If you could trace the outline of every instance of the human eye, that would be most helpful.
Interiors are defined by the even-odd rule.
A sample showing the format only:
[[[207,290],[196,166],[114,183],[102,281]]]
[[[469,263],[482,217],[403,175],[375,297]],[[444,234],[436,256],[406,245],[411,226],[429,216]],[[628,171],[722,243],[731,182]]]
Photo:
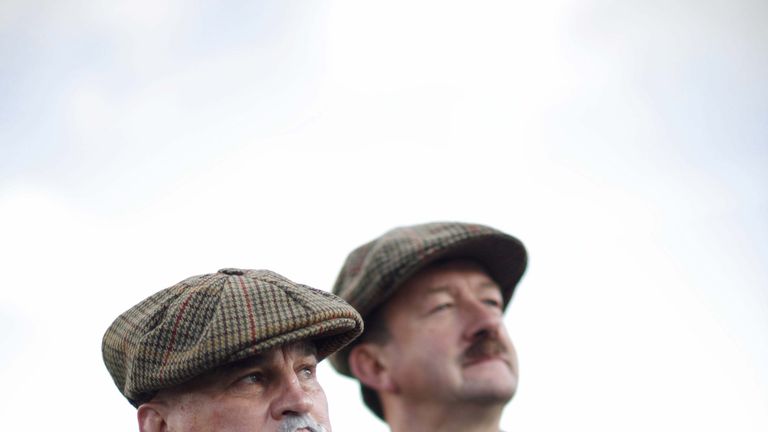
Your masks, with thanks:
[[[247,393],[260,392],[268,386],[269,382],[269,378],[264,371],[258,370],[253,370],[245,373],[235,380],[232,386],[233,390],[242,393]]]
[[[445,302],[439,303],[431,308],[430,310],[430,314],[432,314],[451,309],[454,305],[454,303],[453,302],[449,302]]]
[[[303,386],[315,386],[319,385],[317,377],[317,361],[313,358],[298,363],[294,371],[296,377]]]
[[[266,383],[266,379],[265,374],[259,371],[255,371],[249,373],[240,379],[245,383],[250,384],[255,384],[262,385]]]
[[[304,365],[299,369],[298,373],[299,377],[305,380],[310,380],[315,378],[316,374],[316,366],[314,365]]]
[[[500,308],[502,307],[502,301],[496,298],[487,298],[483,300],[484,305],[485,304],[493,307]]]

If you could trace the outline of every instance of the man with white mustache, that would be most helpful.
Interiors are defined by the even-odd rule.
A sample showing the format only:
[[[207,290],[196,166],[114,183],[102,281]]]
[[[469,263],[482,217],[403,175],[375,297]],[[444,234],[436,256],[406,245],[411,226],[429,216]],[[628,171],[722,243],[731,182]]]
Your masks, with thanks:
[[[264,270],[242,270],[229,268],[216,273],[191,277],[144,300],[119,316],[105,333],[102,345],[104,361],[118,389],[136,409],[140,432],[294,432],[298,431],[331,432],[326,396],[317,379],[316,370],[318,362],[348,343],[362,332],[362,319],[353,308],[334,295],[295,283],[275,273]]]
[[[365,319],[365,331],[361,337],[331,357],[331,362],[338,371],[359,380],[364,403],[395,432],[419,431],[498,432],[503,409],[516,392],[518,379],[517,356],[502,320],[504,311],[526,267],[527,254],[520,240],[484,225],[449,222],[442,222],[397,228],[355,249],[348,257],[337,279],[333,292],[349,302]]]

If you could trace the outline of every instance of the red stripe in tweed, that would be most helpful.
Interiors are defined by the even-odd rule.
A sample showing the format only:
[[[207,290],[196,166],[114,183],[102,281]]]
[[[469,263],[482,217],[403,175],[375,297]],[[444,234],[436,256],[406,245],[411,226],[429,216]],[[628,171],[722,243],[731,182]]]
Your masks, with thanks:
[[[238,277],[238,281],[242,289],[244,297],[245,297],[249,315],[250,328],[251,340],[256,341],[255,330],[255,325],[253,309],[251,302],[251,300],[244,283],[242,277]]]
[[[185,300],[180,307],[179,312],[176,318],[169,343],[169,344],[164,354],[163,359],[162,365],[165,366],[167,362],[170,353],[173,349],[177,332],[178,327],[187,305],[190,300],[192,296],[190,294]],[[161,368],[160,375],[160,379],[163,380],[163,371]]]
[[[419,244],[416,248],[417,254],[417,260],[420,261],[424,258],[429,251],[425,246],[426,245],[426,241],[421,234],[417,232],[413,227],[409,227],[404,230],[407,237],[412,241]]]

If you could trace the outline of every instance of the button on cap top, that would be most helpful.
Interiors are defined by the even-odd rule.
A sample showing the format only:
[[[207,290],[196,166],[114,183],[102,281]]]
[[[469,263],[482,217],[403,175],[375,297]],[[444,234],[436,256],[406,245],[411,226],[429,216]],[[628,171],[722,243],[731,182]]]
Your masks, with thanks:
[[[228,275],[237,275],[239,276],[245,274],[242,270],[234,268],[225,268],[219,270],[218,273],[222,273]]]

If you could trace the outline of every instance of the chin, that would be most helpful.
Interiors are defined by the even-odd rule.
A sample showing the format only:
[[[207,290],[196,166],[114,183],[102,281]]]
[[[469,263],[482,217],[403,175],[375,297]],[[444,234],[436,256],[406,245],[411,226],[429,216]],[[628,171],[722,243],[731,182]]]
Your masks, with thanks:
[[[503,368],[488,368],[483,370],[465,371],[463,386],[466,394],[490,401],[499,401],[508,402],[514,395],[517,388],[517,377],[505,364]]]
[[[475,402],[490,403],[499,403],[504,404],[511,400],[516,392],[517,382],[515,380],[507,382],[475,382],[465,384],[463,392],[466,400],[471,400]]]
[[[463,368],[463,374],[466,380],[481,380],[490,379],[494,381],[517,381],[517,374],[515,370],[507,361],[500,359],[490,359],[468,365]]]

